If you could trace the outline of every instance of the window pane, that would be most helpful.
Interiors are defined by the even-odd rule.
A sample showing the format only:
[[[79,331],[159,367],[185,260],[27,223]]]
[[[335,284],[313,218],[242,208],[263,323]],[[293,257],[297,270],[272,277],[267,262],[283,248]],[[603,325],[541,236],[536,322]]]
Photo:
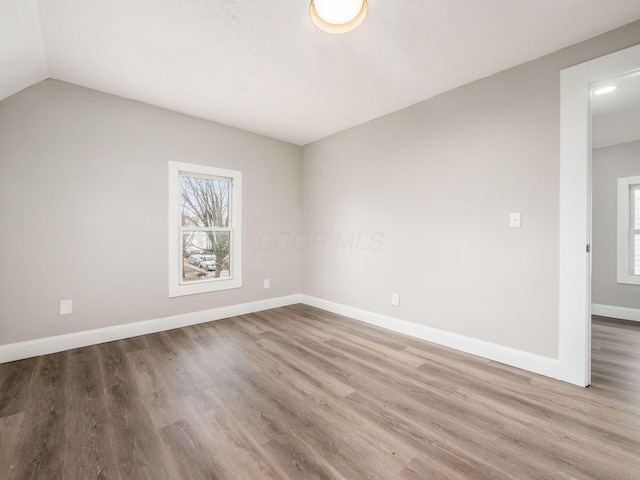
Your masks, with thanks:
[[[217,179],[181,176],[181,221],[183,227],[229,227],[229,197],[230,181],[222,179]]]
[[[183,255],[182,282],[205,280],[215,278],[228,278],[230,274],[230,231],[222,232],[187,232],[183,234]]]
[[[640,230],[640,188],[636,188],[633,190],[634,200],[634,230]]]
[[[640,234],[635,234],[634,248],[633,252],[634,252],[633,264],[634,268],[634,275],[640,275]]]

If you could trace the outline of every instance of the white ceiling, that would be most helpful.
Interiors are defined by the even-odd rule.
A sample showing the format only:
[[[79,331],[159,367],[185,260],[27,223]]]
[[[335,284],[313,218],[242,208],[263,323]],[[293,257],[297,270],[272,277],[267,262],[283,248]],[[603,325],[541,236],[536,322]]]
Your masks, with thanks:
[[[369,0],[369,15],[359,30],[338,36],[318,31],[308,19],[308,0],[0,0],[0,99],[45,78],[50,77],[152,104],[302,145],[410,105],[456,87],[640,19],[640,0]]]
[[[617,90],[601,95],[592,95],[591,101],[592,115],[592,148],[598,148],[640,140],[640,71],[608,81],[593,87],[594,91],[604,86],[615,85]]]
[[[609,93],[598,95],[593,94],[591,100],[592,114],[593,118],[602,118],[608,116],[625,112],[640,110],[640,72],[635,72],[593,86],[592,90],[595,91],[603,87],[610,86],[616,86],[615,90]]]

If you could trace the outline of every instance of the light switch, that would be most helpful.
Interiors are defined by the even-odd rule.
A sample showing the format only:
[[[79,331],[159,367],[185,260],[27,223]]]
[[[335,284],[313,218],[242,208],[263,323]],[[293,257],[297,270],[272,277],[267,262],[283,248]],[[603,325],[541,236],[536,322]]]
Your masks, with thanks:
[[[510,213],[510,221],[509,226],[512,228],[520,228],[521,226],[521,214],[519,213]]]
[[[398,307],[399,305],[399,294],[397,293],[392,293],[391,301],[391,305],[394,306]]]

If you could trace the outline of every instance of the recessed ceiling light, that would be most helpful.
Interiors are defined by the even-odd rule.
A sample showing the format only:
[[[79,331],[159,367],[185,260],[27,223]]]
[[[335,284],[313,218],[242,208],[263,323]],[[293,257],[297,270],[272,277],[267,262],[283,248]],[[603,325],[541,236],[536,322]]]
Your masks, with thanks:
[[[596,90],[594,92],[595,95],[600,95],[609,93],[617,89],[617,86],[613,85],[608,86],[604,87],[603,87]]]
[[[311,0],[310,9],[310,17],[314,24],[320,29],[329,33],[344,33],[352,30],[358,27],[364,20],[367,14],[368,9],[366,0]]]

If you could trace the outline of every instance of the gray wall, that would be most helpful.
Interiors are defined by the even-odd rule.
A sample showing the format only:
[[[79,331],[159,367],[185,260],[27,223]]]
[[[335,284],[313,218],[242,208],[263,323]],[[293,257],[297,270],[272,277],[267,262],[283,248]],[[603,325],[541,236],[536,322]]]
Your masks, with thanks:
[[[294,248],[269,248],[258,243],[262,232],[300,231],[300,147],[53,80],[48,80],[0,102],[0,265],[0,345],[15,342],[276,297],[300,292],[300,251]],[[168,299],[167,184],[168,159],[243,170],[244,288]],[[69,316],[58,316],[59,299],[74,299],[74,313]],[[271,289],[263,290],[262,278],[271,278]]]
[[[614,306],[633,308],[640,308],[640,285],[617,284],[616,280],[617,248],[617,177],[640,176],[640,141],[636,141],[608,147],[594,149],[592,153],[592,233],[593,237],[592,278],[592,303]]]
[[[0,102],[0,315],[0,345],[37,338],[218,307],[299,292],[550,357],[558,357],[558,266],[559,70],[640,42],[640,21],[610,33],[452,91],[406,109],[340,133],[303,148],[56,81],[46,81]],[[167,293],[167,160],[177,160],[238,169],[244,171],[244,285],[243,289],[169,299]],[[74,315],[57,316],[59,299],[74,299]],[[522,229],[508,229],[508,212],[523,212]],[[292,242],[302,226],[312,243],[300,254],[305,235]],[[401,293],[401,307],[390,307],[391,292]],[[262,278],[271,277],[272,289],[262,290]]]
[[[558,356],[558,267],[560,70],[640,42],[640,23],[635,23],[607,34],[459,88],[402,110],[303,147],[303,224],[306,231],[328,239],[306,250],[303,260],[303,293],[313,296],[553,358]],[[334,239],[359,232],[364,241],[358,246],[345,247]],[[522,229],[508,228],[508,212],[522,212]],[[391,292],[401,293],[401,307],[390,306]]]

